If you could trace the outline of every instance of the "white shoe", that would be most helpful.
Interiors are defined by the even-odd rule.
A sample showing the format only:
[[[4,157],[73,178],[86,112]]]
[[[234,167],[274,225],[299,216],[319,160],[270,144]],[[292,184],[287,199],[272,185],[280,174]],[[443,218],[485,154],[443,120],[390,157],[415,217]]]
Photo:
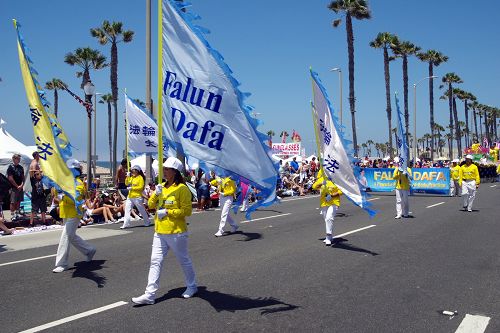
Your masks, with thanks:
[[[468,212],[472,212],[472,209],[467,209]]]
[[[398,215],[393,218],[397,219],[401,219],[401,215]]]
[[[130,227],[130,224],[125,224],[125,223],[119,228],[121,229],[125,229]]]
[[[150,298],[145,294],[142,295],[138,297],[135,297],[131,299],[133,303],[143,305],[151,305],[155,303],[155,300],[153,300]]]
[[[235,233],[239,228],[239,226],[235,225],[233,226],[232,227],[232,232]]]
[[[67,268],[63,266],[57,266],[57,267],[53,269],[53,273],[60,273],[66,270]]]
[[[194,296],[198,291],[198,288],[196,287],[189,287],[182,293],[183,298],[190,298]]]
[[[223,231],[219,231],[221,230],[217,231],[214,235],[217,237],[219,237],[223,236]]]
[[[332,244],[332,240],[329,238],[325,238],[324,242],[326,246],[330,246]]]
[[[87,255],[87,259],[86,260],[87,262],[91,262],[96,252],[96,249],[95,248],[90,251],[89,252]]]

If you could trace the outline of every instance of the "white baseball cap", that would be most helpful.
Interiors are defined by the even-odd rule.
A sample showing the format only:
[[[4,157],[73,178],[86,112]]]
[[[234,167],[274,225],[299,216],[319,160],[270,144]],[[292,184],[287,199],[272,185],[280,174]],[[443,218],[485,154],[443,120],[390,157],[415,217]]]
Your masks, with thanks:
[[[173,157],[168,157],[166,161],[163,163],[163,167],[166,168],[172,168],[182,172],[183,168],[182,162],[178,159]]]
[[[81,164],[78,160],[74,159],[68,159],[66,163],[67,167],[71,169],[81,168]]]
[[[394,160],[395,163],[399,163],[400,160],[399,157],[395,157]]]
[[[132,170],[136,170],[140,172],[142,171],[141,167],[139,165],[135,165],[130,168]]]
[[[473,157],[471,154],[467,154],[465,157],[465,159],[471,159],[472,161]]]
[[[453,158],[452,163],[459,163],[459,159],[454,159]]]

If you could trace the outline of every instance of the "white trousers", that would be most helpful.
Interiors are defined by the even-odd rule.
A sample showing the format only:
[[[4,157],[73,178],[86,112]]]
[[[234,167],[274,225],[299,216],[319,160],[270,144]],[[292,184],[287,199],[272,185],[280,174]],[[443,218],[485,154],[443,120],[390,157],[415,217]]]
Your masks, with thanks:
[[[243,211],[247,211],[249,204],[249,196],[247,193],[247,195],[243,200],[243,201],[240,211],[245,212]]]
[[[459,182],[460,181],[451,179],[450,184],[450,196],[460,196],[461,194],[461,187],[459,186]]]
[[[408,197],[409,193],[409,190],[396,189],[396,208],[397,216],[405,216],[409,215],[409,201]]]
[[[68,267],[68,258],[70,249],[70,245],[72,245],[83,254],[87,255],[96,248],[90,244],[77,235],[76,234],[80,219],[78,218],[69,218],[64,220],[64,225],[59,244],[57,252],[55,265],[57,266]]]
[[[469,210],[471,210],[472,209],[472,205],[475,198],[476,192],[476,184],[475,180],[471,180],[469,181],[463,180],[462,183],[462,189],[463,205],[464,209],[465,207]]]
[[[235,222],[230,215],[230,209],[233,202],[233,197],[231,196],[223,196],[221,195],[219,200],[222,212],[221,210],[221,216],[219,228],[219,231],[222,232],[224,231],[224,227],[226,223],[227,220],[231,226],[236,226]]]
[[[149,225],[150,223],[149,217],[145,209],[143,202],[143,198],[127,198],[125,205],[124,222],[123,226],[129,227],[128,226],[130,225],[131,215],[132,206],[133,206],[137,207],[144,220],[144,225]]]
[[[153,239],[151,259],[150,267],[148,277],[148,282],[145,293],[150,299],[154,299],[157,291],[159,287],[159,283],[163,262],[169,251],[171,248],[183,270],[185,278],[185,283],[187,287],[196,287],[196,279],[194,270],[191,259],[188,253],[188,234],[187,233],[173,234],[159,234],[155,233]]]
[[[321,213],[323,216],[325,221],[326,233],[328,235],[332,235],[333,233],[333,224],[336,212],[338,208],[338,206],[334,205],[330,205],[332,206],[321,207]]]

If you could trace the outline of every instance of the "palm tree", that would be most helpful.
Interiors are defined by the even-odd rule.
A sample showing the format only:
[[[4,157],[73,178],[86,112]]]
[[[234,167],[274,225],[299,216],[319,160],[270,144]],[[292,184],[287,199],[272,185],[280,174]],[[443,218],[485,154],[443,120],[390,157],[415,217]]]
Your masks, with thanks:
[[[91,36],[97,38],[101,45],[111,44],[111,58],[110,71],[111,91],[113,98],[113,105],[115,113],[114,140],[112,167],[113,171],[116,167],[117,161],[117,119],[118,110],[117,106],[118,94],[118,80],[117,76],[118,68],[118,51],[117,44],[121,42],[127,43],[132,41],[134,32],[130,30],[123,30],[123,26],[122,22],[113,22],[111,23],[105,19],[100,27],[90,29]],[[184,161],[183,157],[180,161]]]
[[[139,106],[140,108],[145,109],[146,109],[146,103],[141,100],[137,98],[132,100],[134,101],[133,102]]]
[[[455,118],[455,123],[459,122],[458,121],[458,115],[455,116],[456,112],[456,108],[453,107],[454,96],[453,91],[453,84],[456,83],[458,84],[463,82],[460,77],[456,74],[452,72],[445,74],[442,78],[443,84],[447,84],[448,88],[447,92],[445,94],[448,99],[449,103],[450,121],[450,133],[453,138],[453,118]],[[458,141],[459,138],[459,128],[455,128],[455,134]],[[451,143],[450,159],[453,159],[453,143]],[[459,157],[461,153],[460,151],[460,147],[458,147],[459,153]]]
[[[366,147],[367,149],[367,145],[366,143],[362,143],[361,146],[363,149],[363,156],[366,156],[367,151]]]
[[[479,104],[475,96],[474,99],[471,99],[472,102],[468,105],[472,108],[473,112],[473,118],[474,126],[475,136],[472,141],[472,143],[479,141],[478,131],[477,120],[477,111]]]
[[[403,93],[404,103],[405,130],[407,138],[407,143],[409,140],[409,119],[408,96],[408,56],[416,55],[421,48],[408,41],[398,42],[393,49],[393,51],[396,56],[402,58],[403,81],[404,87]]]
[[[476,97],[470,93],[460,89],[456,89],[456,97],[464,103],[465,122],[464,125],[465,131],[464,129],[465,138],[464,136],[465,142],[465,146],[470,145],[469,130],[468,123],[469,125],[468,109],[469,103],[467,102],[471,100]]]
[[[452,150],[453,134],[452,136],[451,131],[450,129],[450,133],[446,133],[445,136],[447,140],[448,144],[448,151],[449,149],[448,158],[451,159],[452,159]]]
[[[360,20],[371,18],[371,14],[366,0],[334,0],[329,4],[328,8],[338,14],[345,14],[348,52],[349,66],[349,100],[351,116],[353,143],[356,156],[358,151],[355,116],[355,102],[354,79],[354,36],[352,24],[352,18]],[[341,22],[341,19],[337,19],[333,21],[333,27],[338,27]]]
[[[58,89],[64,89],[68,86],[61,80],[54,77],[51,81],[47,81],[45,85],[45,89],[52,90],[54,90],[54,114],[57,119],[58,113]]]
[[[398,44],[398,40],[396,36],[391,34],[387,32],[383,32],[378,34],[375,40],[371,41],[369,45],[374,48],[381,49],[383,50],[384,68],[385,83],[386,93],[386,108],[388,124],[389,132],[389,149],[392,150],[392,138],[391,133],[392,115],[391,102],[390,79],[389,62],[393,59],[389,55],[388,50]]]
[[[369,139],[371,140],[367,140],[366,144],[367,143],[370,154],[371,154],[371,146],[375,144],[373,140]]]
[[[270,147],[272,147],[272,138],[275,134],[276,133],[272,130],[268,130],[267,132],[269,144]]]
[[[74,53],[70,52],[65,55],[64,62],[72,66],[76,66],[80,67],[83,71],[75,73],[77,77],[82,77],[81,89],[90,79],[90,70],[99,70],[104,68],[109,65],[106,62],[106,57],[97,50],[87,47],[83,48],[77,48]]]
[[[441,132],[444,132],[445,130],[445,128],[437,123],[434,123],[434,131],[436,131],[438,150],[440,156],[442,156],[442,152],[441,148],[439,144],[440,141],[441,143],[441,139],[442,135]]]
[[[434,66],[438,66],[442,63],[448,61],[448,57],[444,55],[440,52],[435,50],[429,50],[422,53],[418,53],[417,56],[421,61],[428,63],[428,76],[430,77],[429,82],[430,119],[430,124],[431,134],[433,129],[434,119],[434,109],[433,78],[434,74],[433,72]],[[431,150],[431,160],[433,160],[434,147],[432,145]]]
[[[392,150],[395,150],[397,153],[399,148],[397,144],[395,149],[392,145],[392,134],[394,134],[394,141],[397,142],[397,127],[391,129],[391,133],[389,136],[389,144],[388,148],[390,151],[390,156],[392,159]]]
[[[101,97],[99,103],[103,103],[102,104],[106,103],[107,104],[108,116],[108,135],[109,153],[109,157],[110,165],[112,165],[112,160],[113,162],[112,155],[113,157],[112,151],[113,153],[112,146],[112,110],[111,105],[113,101],[113,99],[112,95],[108,93],[108,94],[101,95]],[[112,179],[114,179],[115,168],[111,168],[111,171]]]
[[[377,153],[377,157],[380,157],[381,144],[377,143],[375,143],[375,149]]]

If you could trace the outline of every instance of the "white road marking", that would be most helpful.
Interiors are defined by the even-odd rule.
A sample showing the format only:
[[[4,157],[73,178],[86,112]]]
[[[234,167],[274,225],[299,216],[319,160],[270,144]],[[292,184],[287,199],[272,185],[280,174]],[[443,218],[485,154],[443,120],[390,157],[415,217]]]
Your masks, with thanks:
[[[380,199],[380,197],[374,197],[376,198],[371,198],[366,201],[372,201]]]
[[[241,223],[247,223],[256,221],[261,220],[273,218],[278,217],[284,216],[291,215],[291,213],[286,213],[284,214],[280,214],[266,217],[260,218],[249,220],[242,221]]]
[[[308,196],[303,196],[287,199],[281,199],[281,202],[286,202],[290,201],[301,200],[306,199],[319,197],[319,195],[306,195]]]
[[[354,230],[341,234],[335,236],[334,238],[338,238],[341,237],[358,232],[364,230],[377,226],[375,225],[370,225],[368,226]]]
[[[10,262],[0,264],[0,267],[14,264],[26,262],[42,259],[53,257],[57,256],[55,255],[57,254],[54,254],[50,255],[44,256],[32,258],[21,260]]]
[[[445,203],[446,202],[439,202],[439,203],[428,206],[425,208],[431,208],[437,206],[438,206]]]
[[[120,301],[115,303],[111,304],[98,308],[84,312],[58,320],[42,325],[20,332],[22,333],[30,333],[37,332],[61,325],[65,323],[89,316],[111,309],[127,304],[129,302]]]
[[[496,183],[495,185],[492,185],[489,187],[493,188],[497,186]]]
[[[491,318],[483,316],[466,314],[465,318],[464,318],[459,326],[456,331],[456,333],[481,333],[485,331],[488,325]]]

